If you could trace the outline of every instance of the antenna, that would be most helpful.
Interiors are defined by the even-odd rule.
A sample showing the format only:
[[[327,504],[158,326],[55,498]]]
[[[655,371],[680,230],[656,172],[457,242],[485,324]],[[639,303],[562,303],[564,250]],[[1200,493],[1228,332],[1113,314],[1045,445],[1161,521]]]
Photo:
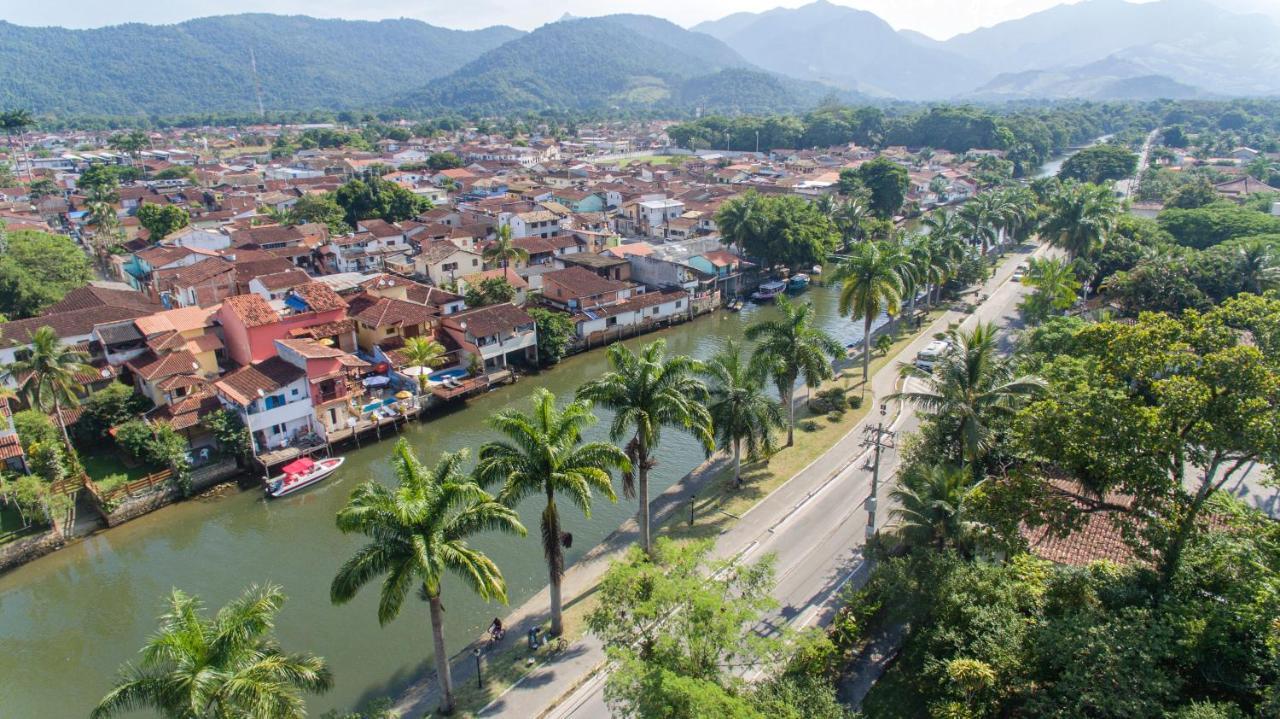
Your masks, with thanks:
[[[255,93],[259,113],[260,117],[265,118],[265,111],[263,103],[262,92],[261,86],[256,64],[256,57],[253,48],[249,47],[251,66],[251,71],[253,76]]]

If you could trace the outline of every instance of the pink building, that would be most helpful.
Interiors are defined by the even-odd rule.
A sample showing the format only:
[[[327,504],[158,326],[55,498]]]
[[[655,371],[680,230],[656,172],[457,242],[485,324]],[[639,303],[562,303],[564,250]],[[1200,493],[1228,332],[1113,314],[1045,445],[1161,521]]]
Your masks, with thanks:
[[[223,329],[228,356],[243,367],[276,356],[275,341],[297,336],[299,330],[338,322],[345,319],[347,303],[324,283],[312,282],[294,288],[282,300],[272,303],[257,294],[240,295],[227,298],[217,313]]]

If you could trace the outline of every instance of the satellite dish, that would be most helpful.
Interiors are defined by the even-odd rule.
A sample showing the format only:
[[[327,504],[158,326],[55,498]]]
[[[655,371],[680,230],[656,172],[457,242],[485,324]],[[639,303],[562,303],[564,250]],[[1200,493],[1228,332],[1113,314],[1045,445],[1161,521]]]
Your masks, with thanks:
[[[265,397],[265,392],[263,389],[259,388],[257,391],[258,396],[261,397]]]

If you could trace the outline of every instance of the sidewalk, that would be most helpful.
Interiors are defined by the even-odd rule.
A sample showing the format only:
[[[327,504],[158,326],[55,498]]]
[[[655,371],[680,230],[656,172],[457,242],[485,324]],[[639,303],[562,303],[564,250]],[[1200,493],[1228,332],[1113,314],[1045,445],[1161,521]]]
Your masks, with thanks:
[[[897,361],[888,363],[871,377],[868,414],[826,451],[746,512],[716,543],[715,555],[722,558],[732,556],[748,544],[762,526],[777,527],[813,492],[847,468],[862,452],[862,427],[880,420],[876,402],[897,390]],[[505,717],[527,719],[542,716],[566,694],[581,684],[605,661],[603,646],[589,635],[577,641],[570,649],[548,658],[476,714],[482,717]],[[638,540],[638,526],[631,518],[566,571],[562,588],[567,608],[597,585],[610,563]],[[728,465],[730,458],[719,452],[651,501],[651,522],[656,529],[676,511],[685,509],[690,494],[698,493]],[[508,639],[523,643],[530,628],[543,625],[549,618],[549,590],[545,587],[504,619]],[[434,710],[440,702],[434,671],[417,679],[397,700],[394,709],[404,717],[418,717]],[[894,359],[907,360],[932,340],[933,335],[972,315],[949,310],[924,329]],[[475,662],[471,651],[478,646],[483,650],[488,637],[480,637],[452,658],[454,686],[475,682]],[[1008,280],[1015,268],[1032,250],[1014,248],[978,292],[988,296]]]

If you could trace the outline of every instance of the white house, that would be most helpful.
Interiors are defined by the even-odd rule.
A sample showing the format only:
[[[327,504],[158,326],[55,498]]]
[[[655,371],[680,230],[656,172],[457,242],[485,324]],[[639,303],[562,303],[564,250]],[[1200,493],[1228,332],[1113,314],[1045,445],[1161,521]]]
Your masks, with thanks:
[[[250,433],[254,454],[258,455],[285,447],[300,435],[314,431],[314,412],[305,371],[276,355],[259,363],[243,367],[224,376],[214,384],[223,406],[239,415]]]

